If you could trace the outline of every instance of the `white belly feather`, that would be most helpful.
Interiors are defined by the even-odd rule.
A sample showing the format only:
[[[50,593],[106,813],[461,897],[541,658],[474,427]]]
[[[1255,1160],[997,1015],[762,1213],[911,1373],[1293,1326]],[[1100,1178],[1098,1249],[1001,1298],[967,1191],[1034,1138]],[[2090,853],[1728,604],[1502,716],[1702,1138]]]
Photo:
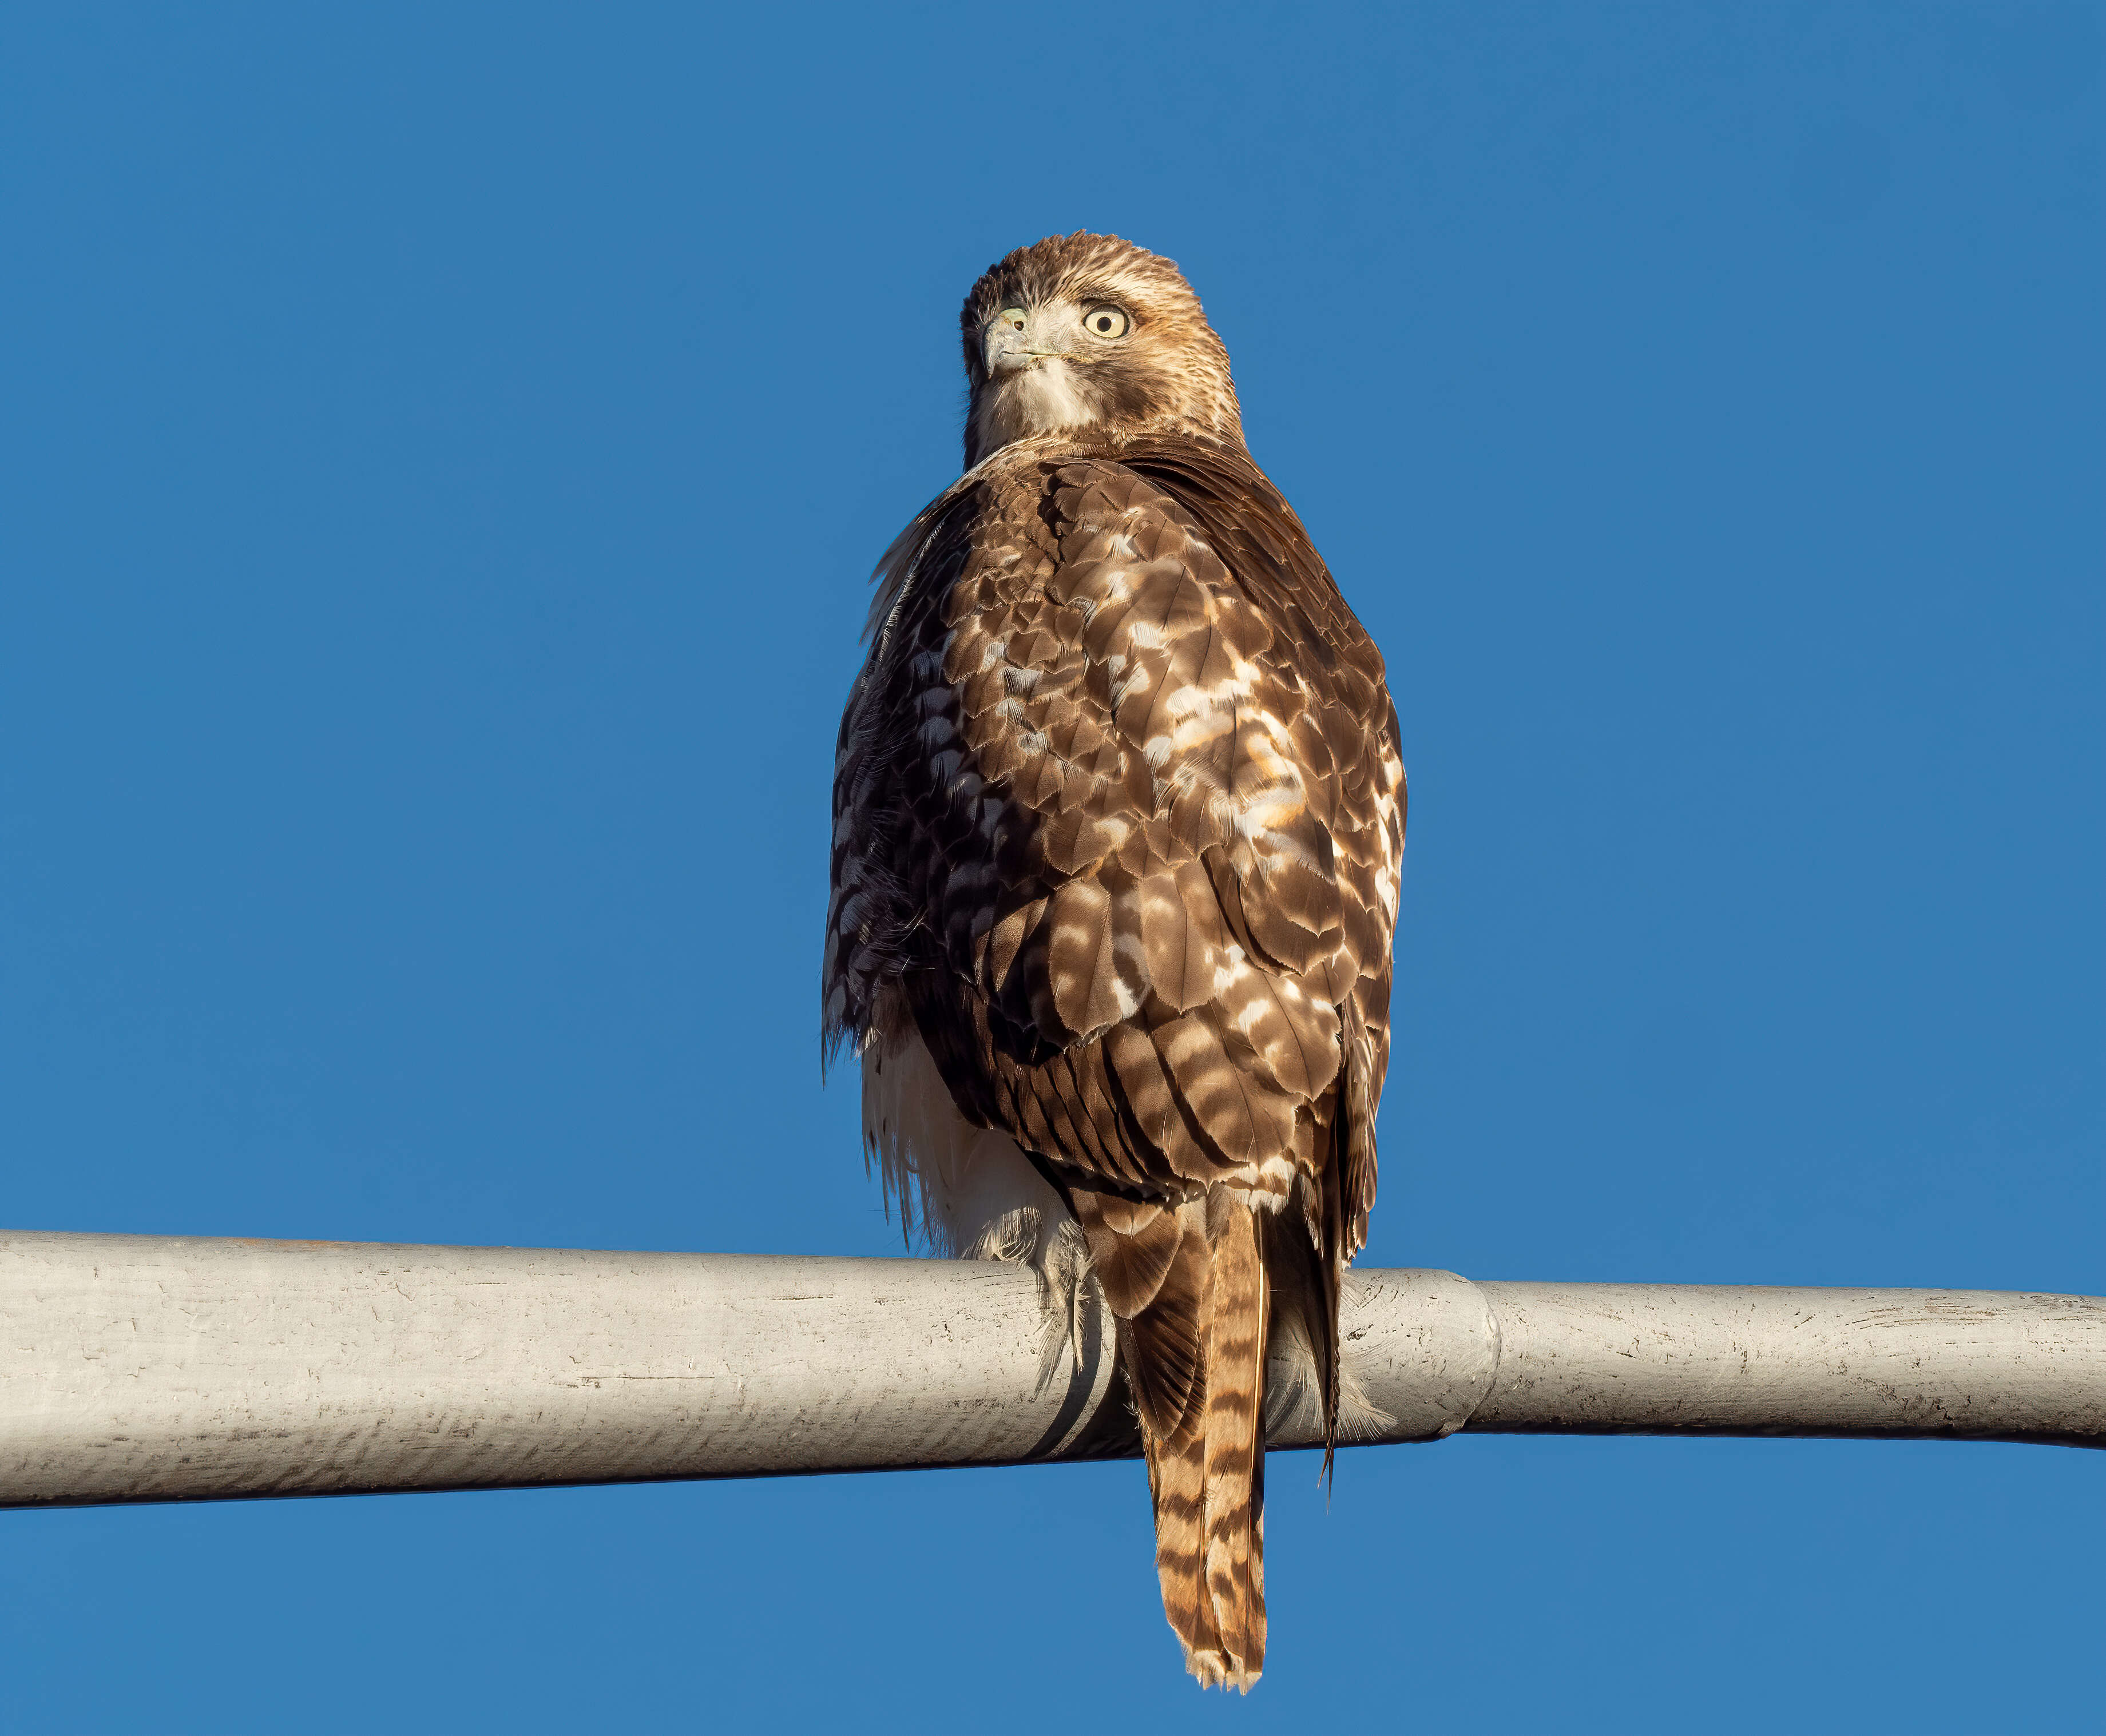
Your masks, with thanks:
[[[923,1040],[909,1018],[882,1021],[862,1052],[863,1134],[867,1152],[878,1157],[886,1201],[898,1201],[903,1230],[911,1240],[918,1227],[932,1254],[954,1257],[979,1248],[983,1236],[1022,1207],[1034,1210],[1033,1245],[1010,1255],[1036,1261],[1069,1214],[1057,1194],[1006,1133],[975,1127],[960,1114]]]

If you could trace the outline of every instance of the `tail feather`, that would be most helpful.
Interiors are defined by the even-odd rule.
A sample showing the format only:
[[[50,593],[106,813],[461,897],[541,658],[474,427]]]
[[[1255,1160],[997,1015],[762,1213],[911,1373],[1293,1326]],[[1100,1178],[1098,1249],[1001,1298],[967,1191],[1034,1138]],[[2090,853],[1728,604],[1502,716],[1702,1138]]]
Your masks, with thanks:
[[[1263,1583],[1262,1501],[1264,1371],[1269,1295],[1261,1246],[1262,1223],[1248,1206],[1221,1194],[1214,1217],[1221,1221],[1212,1246],[1212,1304],[1207,1319],[1206,1390],[1202,1420],[1205,1474],[1205,1578],[1220,1646],[1218,1665],[1223,1683],[1246,1691],[1262,1671],[1266,1628]]]
[[[1182,1646],[1188,1670],[1209,1685],[1208,1666],[1221,1654],[1212,1601],[1204,1582],[1206,1518],[1203,1429],[1197,1412],[1188,1427],[1173,1437],[1159,1440],[1144,1429],[1144,1446],[1155,1519],[1157,1565],[1166,1617]]]
[[[1099,1197],[1078,1190],[1075,1203],[1108,1299],[1119,1318],[1120,1351],[1140,1416],[1156,1524],[1156,1559],[1166,1616],[1184,1649],[1187,1669],[1203,1685],[1249,1689],[1262,1671],[1266,1643],[1262,1528],[1265,1367],[1271,1293],[1265,1255],[1267,1217],[1224,1188],[1174,1207],[1107,1208]],[[1149,1260],[1123,1244],[1143,1236],[1155,1238]]]

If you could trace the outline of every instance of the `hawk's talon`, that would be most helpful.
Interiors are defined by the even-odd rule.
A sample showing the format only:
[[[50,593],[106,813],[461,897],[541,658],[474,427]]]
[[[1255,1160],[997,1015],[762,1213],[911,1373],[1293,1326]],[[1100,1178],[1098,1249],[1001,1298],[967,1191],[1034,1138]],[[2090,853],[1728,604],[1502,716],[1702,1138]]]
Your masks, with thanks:
[[[1058,1371],[1063,1345],[1072,1353],[1076,1372],[1086,1367],[1085,1326],[1090,1291],[1090,1257],[1084,1234],[1073,1219],[1064,1220],[1041,1246],[1043,1220],[1039,1208],[1028,1206],[1015,1209],[989,1222],[961,1252],[960,1258],[1028,1265],[1038,1278],[1043,1326],[1039,1385],[1042,1390]]]
[[[1059,1370],[1064,1345],[1072,1353],[1073,1371],[1079,1375],[1086,1370],[1084,1329],[1090,1293],[1090,1255],[1081,1227],[1070,1219],[1063,1221],[1050,1240],[1037,1267],[1041,1285],[1042,1309],[1045,1319],[1042,1345],[1039,1387],[1042,1390]]]
[[[1042,1222],[1040,1212],[1036,1206],[1025,1206],[1011,1210],[987,1224],[968,1246],[960,1251],[961,1259],[1035,1265]]]

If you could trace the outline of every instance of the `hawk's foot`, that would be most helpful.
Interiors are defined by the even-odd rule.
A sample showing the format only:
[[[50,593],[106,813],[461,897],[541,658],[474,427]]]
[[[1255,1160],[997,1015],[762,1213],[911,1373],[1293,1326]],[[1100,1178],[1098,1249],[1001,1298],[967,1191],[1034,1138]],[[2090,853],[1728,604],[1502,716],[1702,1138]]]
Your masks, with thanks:
[[[961,1259],[1034,1264],[1041,1233],[1042,1219],[1038,1207],[1025,1206],[1008,1211],[988,1222],[969,1246],[960,1251]]]
[[[1075,1371],[1081,1373],[1085,1363],[1084,1327],[1090,1291],[1090,1256],[1083,1232],[1073,1219],[1064,1219],[1052,1236],[1037,1268],[1041,1284],[1041,1305],[1046,1319],[1042,1347],[1040,1383],[1042,1387],[1057,1367],[1063,1341],[1072,1353]]]
[[[1049,1237],[1043,1234],[1043,1218],[1038,1208],[1028,1206],[1015,1209],[991,1221],[961,1254],[961,1258],[1029,1264],[1039,1279],[1041,1308],[1043,1318],[1039,1384],[1041,1389],[1058,1374],[1064,1348],[1072,1353],[1074,1367],[1078,1373],[1084,1366],[1084,1329],[1089,1292],[1090,1258],[1082,1231],[1072,1219],[1064,1219]]]

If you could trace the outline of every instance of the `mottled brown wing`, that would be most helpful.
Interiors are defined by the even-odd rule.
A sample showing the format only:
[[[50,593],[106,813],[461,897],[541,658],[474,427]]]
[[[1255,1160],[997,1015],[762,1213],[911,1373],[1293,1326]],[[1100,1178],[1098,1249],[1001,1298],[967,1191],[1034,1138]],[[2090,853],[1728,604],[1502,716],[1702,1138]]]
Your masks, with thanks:
[[[1391,949],[1399,894],[1407,797],[1397,723],[1380,653],[1345,601],[1297,518],[1266,478],[1242,454],[1191,441],[1129,444],[1119,454],[1127,468],[1160,485],[1187,511],[1252,605],[1279,623],[1328,696],[1321,714],[1339,787],[1332,826],[1342,910],[1360,973],[1351,997],[1373,1054],[1365,1080],[1370,1116],[1379,1102],[1390,1046]],[[1369,1168],[1352,1250],[1364,1246],[1366,1210],[1373,1202],[1373,1174]],[[1372,1122],[1367,1160],[1372,1165]]]
[[[961,830],[945,820],[954,802],[970,797],[957,783],[958,760],[939,760],[922,740],[920,722],[925,704],[943,688],[941,609],[963,566],[1001,531],[992,516],[992,492],[970,475],[930,503],[897,538],[878,568],[878,584],[865,634],[870,650],[848,697],[838,735],[832,810],[830,893],[822,973],[822,1059],[868,1036],[883,992],[914,971],[929,969],[939,955],[929,928],[930,912],[949,872],[943,841]]]
[[[883,982],[901,982],[948,1084],[969,1116],[1006,1130],[1071,1185],[1169,1202],[1217,1182],[1281,1196],[1331,1170],[1346,1255],[1361,1243],[1374,1179],[1371,1129],[1333,1161],[1342,1058],[1371,1116],[1387,1057],[1389,943],[1402,840],[1403,778],[1381,662],[1285,504],[1246,457],[1194,442],[1165,442],[1100,457],[1006,454],[931,507],[894,553],[870,657],[842,725],[827,982],[829,1035],[860,1032]]]

